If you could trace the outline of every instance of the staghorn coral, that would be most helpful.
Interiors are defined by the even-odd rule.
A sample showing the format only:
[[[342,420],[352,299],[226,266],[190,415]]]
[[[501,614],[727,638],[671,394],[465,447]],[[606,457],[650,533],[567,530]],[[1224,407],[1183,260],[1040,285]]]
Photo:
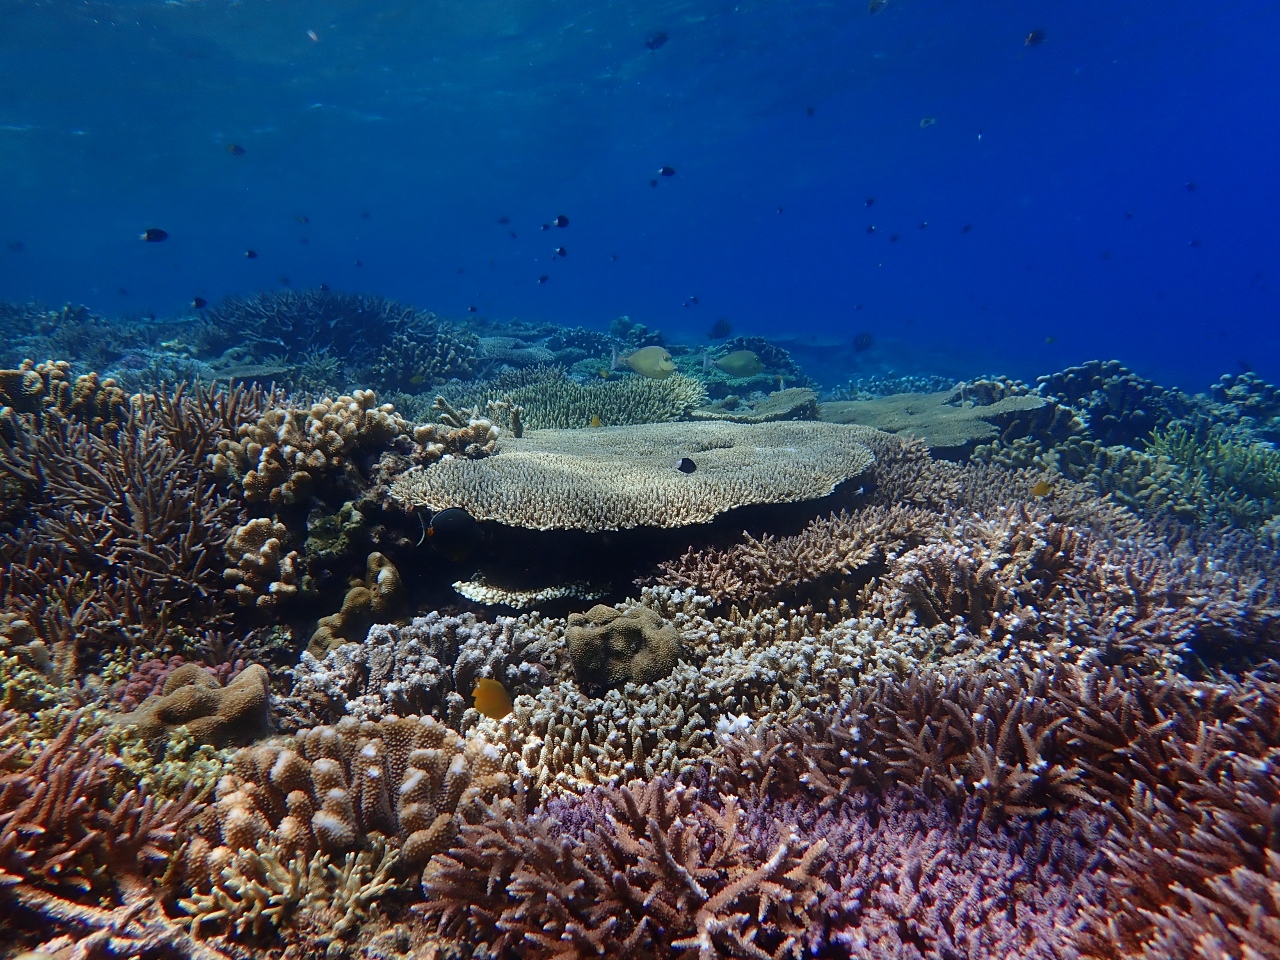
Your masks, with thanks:
[[[264,518],[256,518],[232,529],[225,548],[227,558],[234,566],[224,569],[225,579],[234,585],[234,593],[241,604],[263,610],[271,609],[297,596],[304,571],[302,560],[296,551],[284,551],[290,535],[284,524]]]
[[[588,431],[540,431],[519,439],[501,438],[496,455],[480,461],[452,460],[402,475],[392,485],[391,496],[405,507],[439,510],[460,505],[476,518],[534,529],[616,530],[642,526],[676,527],[705,522],[731,508],[758,503],[787,503],[826,497],[842,482],[865,473],[875,459],[863,441],[869,431],[861,428],[802,422],[749,425],[712,423],[669,425],[656,424]],[[674,468],[672,457],[692,457],[698,469],[689,475]]]
[[[491,404],[500,426],[511,429],[510,408],[520,407],[523,426],[532,430],[588,428],[597,415],[606,426],[667,422],[684,419],[690,410],[706,402],[706,392],[699,381],[676,374],[663,380],[635,377],[581,384],[568,378],[560,367],[536,366],[502,375],[493,380],[470,386],[449,387],[443,391],[448,401],[456,407],[467,407],[487,411]]]
[[[308,646],[308,651],[315,656],[320,656],[341,643],[361,640],[376,618],[389,612],[401,599],[401,580],[397,568],[382,554],[375,551],[367,556],[365,579],[352,581],[339,611],[320,619]]]
[[[789,834],[763,855],[743,842],[740,806],[734,797],[721,797],[715,806],[691,792],[659,781],[596,790],[581,800],[530,814],[522,791],[512,800],[485,805],[481,822],[462,826],[460,844],[431,860],[423,874],[422,918],[451,940],[478,943],[494,956],[517,950],[525,957],[668,956],[682,950],[696,950],[701,958],[780,956],[800,950],[829,888],[820,871],[827,844],[821,840],[806,847]]]
[[[11,772],[0,773],[0,900],[53,909],[59,900],[89,904],[142,893],[159,877],[182,829],[189,824],[198,808],[190,788],[179,797],[158,803],[141,787],[121,791],[111,762],[98,743],[100,735],[80,736],[81,717],[73,716],[55,737],[43,746],[32,761]],[[7,716],[0,730],[15,722]],[[0,764],[0,771],[8,766],[7,755]]]
[[[621,686],[628,683],[646,684],[669,675],[681,654],[680,638],[673,625],[667,622],[653,609],[640,605],[624,611],[598,603],[585,613],[569,614],[564,636],[564,642],[578,680],[588,691]]]
[[[547,647],[559,639],[555,632],[544,633],[538,616],[500,617],[493,623],[479,621],[472,615],[446,616],[434,611],[403,626],[382,623],[372,627],[362,642],[339,645],[321,660],[306,651],[295,669],[292,691],[282,705],[300,725],[336,720],[345,715],[374,721],[388,715],[431,715],[461,729],[478,678],[491,677],[512,689],[539,681],[544,668],[538,668]]]
[[[448,331],[437,322],[415,328],[412,332],[396,334],[382,350],[372,368],[373,380],[379,389],[419,392],[452,379],[469,379],[473,374],[481,344],[471,337],[462,337]]]
[[[106,647],[135,644],[153,649],[175,641],[182,628],[197,631],[227,620],[231,614],[221,588],[220,554],[238,513],[239,502],[202,470],[205,457],[234,430],[234,423],[258,411],[269,397],[258,390],[180,387],[168,392],[134,396],[124,420],[93,425],[57,414],[25,415],[12,442],[0,441],[0,470],[27,491],[23,512],[0,538],[0,556],[6,562],[0,592],[5,608],[29,622],[52,651],[61,645]]]
[[[825,593],[843,597],[861,588],[906,546],[916,545],[940,534],[938,515],[914,507],[869,507],[854,514],[845,511],[812,521],[796,537],[744,536],[743,542],[725,549],[691,549],[677,560],[661,564],[655,583],[676,588],[692,588],[711,597],[718,604],[734,603],[752,608],[807,594]]]
[[[178,727],[186,727],[196,742],[221,747],[231,744],[250,742],[269,733],[269,683],[266,669],[256,664],[248,666],[224,687],[210,671],[194,662],[177,666],[165,680],[159,694],[149,697],[135,710],[119,718],[118,723],[135,727],[138,736],[145,741],[159,740]]]

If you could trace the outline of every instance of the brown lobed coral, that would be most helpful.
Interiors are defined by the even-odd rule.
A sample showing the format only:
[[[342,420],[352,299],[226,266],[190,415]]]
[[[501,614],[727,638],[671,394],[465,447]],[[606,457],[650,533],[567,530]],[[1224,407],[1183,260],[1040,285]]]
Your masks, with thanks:
[[[625,612],[609,606],[597,604],[584,613],[569,614],[564,636],[564,642],[579,681],[589,689],[619,687],[629,683],[645,684],[669,675],[681,653],[680,637],[674,626],[649,607],[636,606]]]
[[[134,711],[120,718],[121,724],[134,726],[142,739],[149,741],[160,739],[177,727],[186,727],[196,742],[209,744],[219,747],[250,742],[269,733],[269,678],[265,668],[257,664],[249,665],[224,687],[213,674],[199,664],[187,663],[177,667],[166,678],[159,694],[149,697]]]

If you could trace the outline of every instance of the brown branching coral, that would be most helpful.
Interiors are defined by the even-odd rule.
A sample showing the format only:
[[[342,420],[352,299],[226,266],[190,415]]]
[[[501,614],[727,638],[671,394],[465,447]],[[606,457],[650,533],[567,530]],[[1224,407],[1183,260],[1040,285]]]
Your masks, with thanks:
[[[598,805],[599,813],[574,821],[569,810],[563,820],[553,813],[529,814],[524,796],[485,805],[481,822],[463,826],[459,845],[431,860],[422,878],[427,901],[417,911],[449,938],[479,943],[494,956],[518,950],[524,957],[663,956],[694,950],[699,958],[782,956],[799,952],[828,887],[820,872],[826,846],[822,841],[805,847],[786,837],[763,857],[746,844],[738,800],[724,796],[716,806],[662,780],[597,790],[582,802]]]
[[[27,417],[12,442],[0,441],[0,469],[27,491],[27,505],[14,529],[0,537],[0,555],[8,566],[1,602],[33,624],[49,646],[67,639],[65,630],[52,629],[49,619],[91,621],[99,644],[139,643],[159,647],[172,627],[202,628],[229,617],[221,587],[220,553],[240,506],[205,472],[200,458],[229,427],[220,417],[252,406],[252,397],[197,391],[191,396],[180,390],[166,396],[142,395],[133,398],[122,421],[94,426],[61,416]],[[52,603],[46,595],[50,590],[64,598]]]
[[[126,941],[130,935],[130,915],[147,914],[151,921],[139,920],[138,926],[182,942],[182,933],[151,907],[163,888],[158,885],[184,831],[190,827],[199,807],[190,789],[180,797],[158,803],[141,787],[125,789],[114,765],[97,744],[97,735],[81,739],[78,718],[70,720],[56,738],[47,743],[31,763],[0,775],[0,902],[33,911],[54,929],[108,931]],[[129,908],[116,916],[112,908],[119,903]]]

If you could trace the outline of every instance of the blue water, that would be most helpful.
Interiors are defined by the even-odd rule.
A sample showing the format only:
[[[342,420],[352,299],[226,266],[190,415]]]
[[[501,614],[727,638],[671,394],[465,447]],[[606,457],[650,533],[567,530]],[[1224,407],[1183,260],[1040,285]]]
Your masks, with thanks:
[[[822,353],[866,330],[878,346],[858,363],[961,376],[990,371],[1029,377],[1093,357],[1114,357],[1159,382],[1196,388],[1245,365],[1280,380],[1280,55],[1280,5],[1265,3],[892,0],[874,16],[863,2],[349,2],[44,3],[0,0],[0,274],[0,299],[83,302],[102,314],[180,314],[193,298],[316,285],[396,297],[449,316],[519,317],[601,327],[620,314],[694,341],[721,315],[739,331],[795,340],[800,362],[820,366]],[[167,229],[167,243],[140,243],[145,228]],[[645,43],[663,31],[670,40],[653,51]],[[540,229],[563,212],[569,227]]]

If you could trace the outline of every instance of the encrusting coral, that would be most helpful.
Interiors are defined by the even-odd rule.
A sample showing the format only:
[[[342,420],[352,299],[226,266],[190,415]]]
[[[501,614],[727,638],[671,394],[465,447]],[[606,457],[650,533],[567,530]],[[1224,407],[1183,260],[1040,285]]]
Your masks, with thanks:
[[[196,741],[220,747],[252,741],[269,733],[269,681],[266,669],[255,663],[242,671],[224,688],[208,670],[191,662],[178,667],[169,674],[159,694],[149,697],[134,711],[120,718],[118,723],[135,726],[139,737],[148,741],[163,737],[177,727],[186,727]]]

